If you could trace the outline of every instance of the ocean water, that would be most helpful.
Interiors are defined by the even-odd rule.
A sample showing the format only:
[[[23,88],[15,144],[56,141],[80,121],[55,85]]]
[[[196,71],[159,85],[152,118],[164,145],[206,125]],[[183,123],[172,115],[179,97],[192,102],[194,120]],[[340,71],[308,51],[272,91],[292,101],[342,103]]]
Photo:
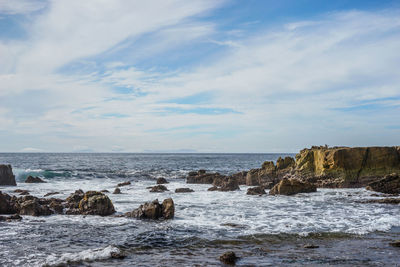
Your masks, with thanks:
[[[291,154],[38,154],[2,153],[0,157],[0,163],[12,164],[18,187],[0,187],[1,191],[11,194],[17,188],[30,190],[31,195],[42,197],[49,192],[60,192],[52,197],[65,198],[77,189],[88,190],[108,190],[112,192],[118,183],[130,180],[132,184],[121,188],[123,194],[118,195],[108,194],[114,205],[118,215],[136,208],[147,201],[172,197],[176,205],[175,219],[166,221],[144,221],[121,217],[79,216],[55,215],[43,217],[24,216],[21,222],[0,222],[0,266],[221,266],[218,258],[223,252],[233,250],[240,258],[236,266],[297,266],[301,265],[322,266],[400,266],[400,248],[390,247],[389,242],[400,238],[400,205],[359,203],[364,200],[384,197],[363,189],[320,189],[315,193],[286,196],[246,196],[247,186],[241,186],[241,190],[232,192],[208,192],[209,185],[185,184],[187,172],[200,169],[227,174],[258,167],[266,160],[273,160]],[[158,177],[167,178],[169,191],[161,193],[150,193],[146,187],[153,186]],[[40,176],[48,183],[42,184],[27,184],[23,182],[28,175]],[[195,193],[175,194],[174,190],[180,187],[191,187]],[[111,252],[123,252],[127,257],[121,260],[111,258]],[[303,248],[306,243],[320,246],[315,249]]]

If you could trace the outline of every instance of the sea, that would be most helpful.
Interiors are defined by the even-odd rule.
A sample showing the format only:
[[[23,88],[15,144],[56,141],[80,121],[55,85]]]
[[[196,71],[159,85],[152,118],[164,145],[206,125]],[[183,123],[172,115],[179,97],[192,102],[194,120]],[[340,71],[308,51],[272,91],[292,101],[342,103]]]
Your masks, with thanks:
[[[314,193],[299,194],[292,196],[246,195],[248,186],[240,186],[240,190],[229,192],[207,191],[211,185],[185,183],[188,172],[201,169],[228,174],[260,167],[263,162],[295,154],[168,154],[64,153],[0,153],[0,164],[11,164],[17,181],[17,187],[0,186],[0,191],[10,194],[17,188],[29,190],[31,195],[41,197],[50,192],[59,192],[51,197],[66,198],[76,190],[109,190],[107,194],[114,204],[117,216],[132,210],[145,202],[172,198],[175,204],[175,218],[171,220],[150,221],[116,216],[53,215],[36,217],[24,215],[22,221],[0,222],[0,266],[225,266],[218,257],[225,252],[233,251],[239,258],[235,266],[400,266],[400,248],[388,244],[400,238],[400,206],[387,204],[365,204],[365,200],[383,198],[382,194],[363,189],[319,189]],[[169,182],[166,186],[170,190],[162,193],[150,193],[147,187],[154,186],[158,177],[165,177]],[[30,175],[40,177],[48,183],[28,184],[23,182]],[[121,187],[122,194],[112,194],[117,184],[131,180],[131,185]],[[196,191],[192,193],[174,193],[175,188],[188,187]],[[125,259],[115,259],[110,256],[114,252],[125,254]],[[306,248],[310,244],[315,248]]]

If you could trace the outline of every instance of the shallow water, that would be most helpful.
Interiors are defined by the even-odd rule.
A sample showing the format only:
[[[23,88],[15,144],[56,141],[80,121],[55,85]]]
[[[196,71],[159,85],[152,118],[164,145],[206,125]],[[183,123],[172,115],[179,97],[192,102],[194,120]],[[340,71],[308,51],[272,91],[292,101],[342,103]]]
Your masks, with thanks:
[[[18,183],[17,188],[28,189],[32,195],[40,197],[49,192],[58,191],[57,198],[65,198],[77,189],[90,190],[113,190],[118,183],[130,180],[132,185],[121,187],[123,195],[108,194],[113,202],[118,214],[130,211],[147,201],[172,197],[176,206],[175,219],[168,221],[142,221],[129,218],[90,216],[66,216],[56,215],[44,217],[25,216],[21,222],[0,223],[0,266],[82,265],[107,266],[221,266],[217,256],[228,250],[234,250],[241,258],[236,265],[243,266],[309,265],[368,266],[396,266],[400,261],[400,249],[389,246],[389,242],[400,238],[400,214],[398,205],[376,204],[361,204],[360,200],[375,198],[372,192],[362,189],[320,189],[315,193],[292,196],[246,196],[247,186],[241,186],[241,191],[227,192],[208,192],[209,185],[186,184],[184,177],[190,170],[205,169],[227,174],[260,166],[264,160],[274,160],[283,155],[273,154],[0,154],[0,162],[12,164]],[[162,193],[149,193],[146,187],[154,185],[157,177],[164,177],[171,182],[166,185],[170,191]],[[48,182],[44,184],[26,184],[22,182],[28,174],[40,176]],[[124,260],[110,259],[110,252],[121,251],[128,256]],[[191,187],[195,193],[174,194],[174,190],[179,187]],[[306,249],[302,246],[308,243],[319,245],[317,249]],[[0,190],[11,194],[15,187],[2,187]]]

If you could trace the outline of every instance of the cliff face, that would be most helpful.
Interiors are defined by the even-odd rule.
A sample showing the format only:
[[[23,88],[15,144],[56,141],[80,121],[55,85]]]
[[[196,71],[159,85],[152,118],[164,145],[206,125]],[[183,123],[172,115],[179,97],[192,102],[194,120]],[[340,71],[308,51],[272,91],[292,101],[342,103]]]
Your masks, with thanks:
[[[296,167],[295,165],[296,174],[303,179],[310,180],[317,183],[319,186],[330,187],[355,187],[364,186],[373,181],[388,174],[396,172],[400,173],[400,147],[356,147],[352,148],[346,147],[336,147],[332,148],[324,147],[313,147],[310,149],[303,149],[300,153],[296,155]]]

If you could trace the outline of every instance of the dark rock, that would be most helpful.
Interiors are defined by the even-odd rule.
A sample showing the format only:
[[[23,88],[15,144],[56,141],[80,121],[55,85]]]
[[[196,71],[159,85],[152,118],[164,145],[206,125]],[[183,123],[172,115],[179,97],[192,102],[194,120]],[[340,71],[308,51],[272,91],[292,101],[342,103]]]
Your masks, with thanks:
[[[129,185],[131,185],[131,182],[129,181],[125,182],[123,182],[118,184],[117,186],[119,187]]]
[[[218,187],[214,186],[209,188],[208,187],[208,191],[218,191]]]
[[[14,221],[21,221],[22,219],[22,217],[20,215],[16,214],[15,215],[7,216],[0,216],[0,221],[5,221],[9,222]]]
[[[60,194],[59,192],[58,192],[51,192],[47,193],[43,196],[46,197],[53,195]]]
[[[195,191],[189,188],[177,188],[176,190],[175,188],[175,193],[188,193],[193,192]]]
[[[245,171],[242,171],[231,175],[230,177],[234,179],[237,179],[239,185],[246,185],[246,181],[247,173],[249,172]]]
[[[123,254],[118,252],[112,252],[111,254],[111,258],[116,259],[122,259],[126,258],[126,255]]]
[[[11,165],[8,165],[0,164],[0,185],[7,185],[16,186],[15,176],[13,174]]]
[[[288,179],[284,178],[270,190],[269,194],[271,195],[275,195],[279,194],[282,195],[293,195],[299,193],[305,193],[316,192],[316,186],[308,182],[303,182],[297,179]]]
[[[393,242],[388,243],[392,246],[395,247],[400,247],[400,240],[397,240]]]
[[[55,200],[54,200],[49,204],[49,208],[55,212],[53,213],[62,214],[63,214],[64,207],[63,206],[61,203]]]
[[[113,194],[121,194],[121,192],[120,188],[116,187],[118,188],[115,188],[115,191],[114,189]]]
[[[154,219],[154,220],[162,218],[167,219],[172,219],[174,216],[174,210],[175,212],[174,203],[173,201],[170,197],[169,199],[165,199],[162,204],[159,203],[157,199],[151,202],[147,202],[131,212],[125,213],[125,216],[140,219]]]
[[[20,193],[20,195],[29,195],[30,194],[28,190],[22,190]]]
[[[196,175],[189,175],[187,178],[187,183],[198,184],[213,184],[215,180],[225,180],[226,178],[227,177],[218,173],[207,173],[203,170],[199,170]]]
[[[153,187],[152,187],[150,191],[151,192],[159,192],[170,191],[163,185],[158,185]]]
[[[302,247],[304,248],[311,249],[320,248],[318,247],[320,246],[311,244],[307,244]]]
[[[266,194],[265,189],[263,187],[259,186],[256,187],[248,188],[247,193],[247,195],[261,195]]]
[[[46,183],[46,182],[42,180],[42,179],[38,177],[28,176],[26,180],[25,179],[25,183]]]
[[[50,215],[53,213],[48,206],[40,204],[38,199],[37,198],[33,198],[33,199],[26,200],[21,202],[19,206],[19,214],[22,215],[41,216],[45,216]]]
[[[109,191],[107,190],[102,190],[99,192],[105,193],[109,193]]]
[[[231,191],[240,190],[238,183],[238,179],[230,178],[227,179],[229,180],[222,182],[221,186],[214,186],[208,189],[208,191],[222,191],[226,192],[227,191]]]
[[[220,256],[219,260],[225,264],[234,265],[235,265],[236,261],[239,259],[234,252],[230,251],[228,252],[226,252]]]
[[[233,223],[224,223],[220,225],[223,226],[229,227],[243,229],[247,227],[244,225]]]
[[[15,205],[14,204],[10,195],[3,193],[0,190],[0,214],[12,214],[16,213]]]
[[[370,183],[365,189],[388,194],[399,194],[400,192],[400,176],[397,174],[389,174],[391,175],[387,175],[383,178],[377,181]]]
[[[18,189],[17,189],[12,192],[17,193],[21,193],[25,191],[26,191],[30,192],[28,190]]]
[[[80,188],[79,190],[77,190],[66,199],[67,205],[68,208],[73,209],[79,209],[79,204],[82,199],[83,199],[84,193]]]
[[[82,215],[97,215],[106,216],[115,213],[115,210],[113,205],[109,197],[104,194],[100,192],[94,191],[89,191],[84,194],[84,195],[82,199],[79,204],[79,209]]]
[[[372,199],[364,201],[359,202],[361,203],[371,203],[388,204],[400,204],[400,198],[384,198],[382,199]]]
[[[158,178],[156,182],[158,184],[168,184],[168,181],[164,178]]]

